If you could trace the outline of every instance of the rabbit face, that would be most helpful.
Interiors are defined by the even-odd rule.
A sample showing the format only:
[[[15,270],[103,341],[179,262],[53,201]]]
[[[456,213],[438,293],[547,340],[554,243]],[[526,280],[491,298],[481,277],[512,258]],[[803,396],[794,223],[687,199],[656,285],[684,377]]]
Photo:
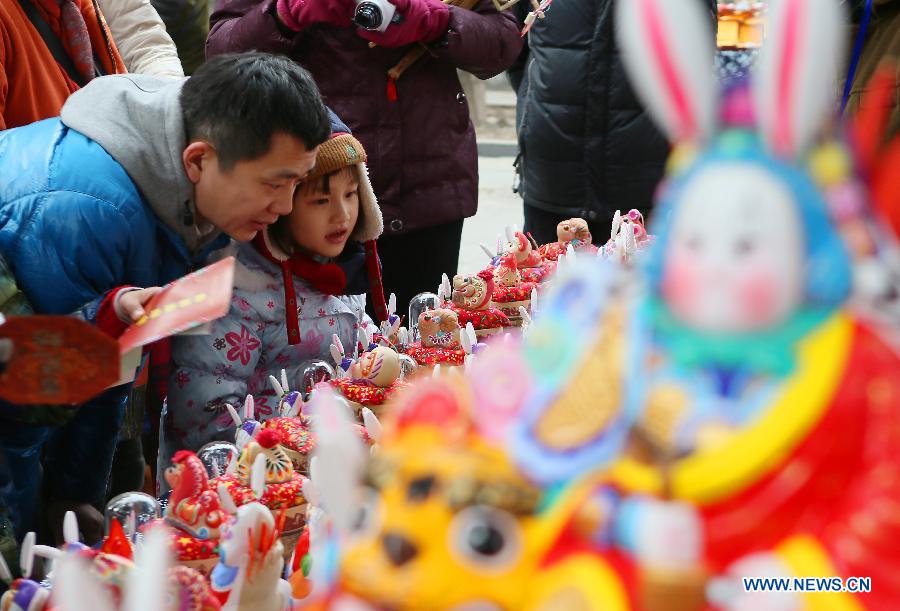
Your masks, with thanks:
[[[744,333],[771,327],[783,321],[801,304],[803,297],[805,265],[804,235],[792,193],[775,175],[749,164],[733,162],[712,165],[696,174],[684,188],[674,209],[670,236],[663,259],[662,278],[662,297],[674,314],[686,325],[703,331]]]

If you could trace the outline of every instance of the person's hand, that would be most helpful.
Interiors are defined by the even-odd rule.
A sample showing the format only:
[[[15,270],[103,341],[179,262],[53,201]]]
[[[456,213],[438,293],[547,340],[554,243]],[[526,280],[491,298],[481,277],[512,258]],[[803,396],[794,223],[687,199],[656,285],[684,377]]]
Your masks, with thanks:
[[[399,47],[418,42],[430,42],[436,40],[446,33],[449,21],[449,7],[439,0],[392,0],[403,20],[398,23],[391,23],[384,32],[370,31],[357,27],[358,36],[384,47]]]
[[[135,322],[145,315],[144,306],[161,291],[161,287],[149,287],[149,288],[127,291],[118,296],[115,303],[115,310],[118,317],[122,320],[128,322]]]
[[[72,501],[59,500],[51,502],[48,507],[48,516],[55,545],[59,546],[65,543],[63,532],[63,523],[66,512],[71,511],[75,514],[82,542],[90,546],[102,540],[104,532],[104,517],[92,504]]]
[[[277,0],[277,16],[288,29],[295,31],[300,31],[307,28],[316,23],[322,23],[334,25],[338,27],[351,27],[356,4],[354,0]]]

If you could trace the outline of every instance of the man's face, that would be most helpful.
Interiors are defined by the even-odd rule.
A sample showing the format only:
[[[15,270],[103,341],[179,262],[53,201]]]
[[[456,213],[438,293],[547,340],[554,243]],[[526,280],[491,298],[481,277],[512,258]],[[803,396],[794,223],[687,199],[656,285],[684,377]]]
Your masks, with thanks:
[[[195,184],[195,199],[197,210],[202,219],[214,225],[237,241],[250,241],[261,230],[281,216],[291,213],[296,184],[315,166],[317,148],[308,150],[302,141],[282,133],[275,133],[271,140],[269,151],[257,159],[240,161],[227,171],[223,170],[214,148],[208,145],[198,159],[187,154],[188,175]]]

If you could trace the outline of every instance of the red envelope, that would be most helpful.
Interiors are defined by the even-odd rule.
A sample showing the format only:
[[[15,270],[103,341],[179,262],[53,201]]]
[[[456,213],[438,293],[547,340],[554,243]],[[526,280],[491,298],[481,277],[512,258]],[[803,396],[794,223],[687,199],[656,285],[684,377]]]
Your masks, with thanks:
[[[0,338],[12,339],[14,348],[12,358],[0,376],[0,398],[15,404],[76,404],[85,402],[98,394],[115,382],[119,376],[119,355],[116,341],[89,324],[73,317],[36,315],[10,318],[0,328]]]
[[[222,317],[228,312],[232,295],[235,257],[228,257],[169,284],[152,300],[145,305],[146,316],[129,327],[119,339],[120,353],[124,355],[132,349],[146,345],[166,337],[181,333]]]

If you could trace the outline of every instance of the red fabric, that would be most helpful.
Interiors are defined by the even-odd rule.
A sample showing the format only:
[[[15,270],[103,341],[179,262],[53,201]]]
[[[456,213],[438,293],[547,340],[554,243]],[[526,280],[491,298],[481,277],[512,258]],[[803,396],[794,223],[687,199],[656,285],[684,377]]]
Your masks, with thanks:
[[[7,2],[0,2],[0,130],[29,124],[42,119],[58,116],[63,103],[78,87],[59,65],[17,1]],[[99,21],[91,0],[78,0],[74,3],[79,7],[86,25],[92,48],[101,62],[106,73],[125,73],[125,67],[104,24]],[[35,4],[69,52],[69,41],[63,30],[60,7],[57,0],[37,0]]]
[[[346,285],[347,280],[343,269],[335,263],[319,263],[310,257],[298,252],[292,254],[288,260],[282,261],[273,256],[266,244],[263,232],[258,232],[252,243],[257,251],[270,261],[281,267],[286,266],[296,276],[308,282],[314,288],[324,294],[331,295],[341,295]]]
[[[380,46],[389,48],[400,47],[419,42],[429,42],[437,39],[447,32],[450,14],[448,6],[439,0],[392,0],[398,13],[404,18],[398,23],[391,23],[384,32],[370,31],[359,28],[357,30],[360,37],[375,43]]]
[[[60,0],[60,15],[66,41],[72,60],[82,77],[87,81],[93,79],[96,74],[92,53],[92,46],[86,22],[76,0]]]
[[[280,19],[290,30],[299,31],[318,23],[334,25],[338,27],[351,27],[355,6],[354,0],[278,0],[276,8]]]
[[[878,586],[862,600],[868,608],[894,609],[900,597],[900,548],[895,543],[900,535],[900,524],[894,508],[900,504],[900,479],[894,476],[900,466],[900,361],[892,350],[861,325],[856,330],[844,375],[826,413],[806,439],[771,473],[743,491],[715,505],[702,508],[707,534],[707,556],[712,568],[720,570],[736,559],[753,551],[770,549],[792,534],[809,534],[824,545],[840,576],[870,576]]]
[[[109,291],[98,308],[96,318],[96,324],[97,328],[111,337],[118,339],[122,334],[128,328],[129,324],[121,321],[115,311],[114,303],[117,297],[123,290],[135,288],[134,287],[124,286]]]
[[[374,312],[379,321],[384,321],[388,319],[388,310],[384,294],[383,284],[380,266],[379,265],[376,241],[371,240],[364,243],[366,255],[366,268],[369,281],[369,294],[371,298]]]
[[[386,91],[387,99],[392,102],[397,102],[398,98],[396,79],[389,77],[387,81]]]
[[[484,330],[510,326],[509,318],[500,309],[493,307],[483,310],[467,310],[452,304],[451,308],[457,315],[458,320],[461,327],[465,327],[467,323],[471,322],[475,330]]]
[[[297,311],[296,294],[291,271],[286,262],[280,262],[279,266],[282,272],[285,300],[285,319],[288,337],[288,345],[295,345],[300,343],[299,315],[292,315]]]

